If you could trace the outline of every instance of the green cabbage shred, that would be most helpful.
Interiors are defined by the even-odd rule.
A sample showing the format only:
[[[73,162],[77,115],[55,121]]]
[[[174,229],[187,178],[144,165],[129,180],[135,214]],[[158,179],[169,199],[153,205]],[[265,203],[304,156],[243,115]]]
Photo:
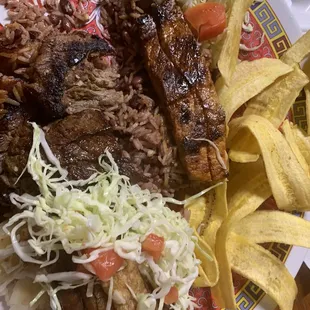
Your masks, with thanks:
[[[140,296],[141,306],[158,303],[161,308],[165,296],[173,285],[179,290],[179,301],[170,307],[173,309],[195,309],[194,299],[188,293],[198,273],[199,260],[195,258],[194,250],[196,240],[188,223],[180,214],[171,210],[166,206],[167,202],[176,202],[176,200],[164,197],[160,194],[141,189],[138,185],[131,185],[128,177],[120,175],[118,167],[108,150],[98,159],[103,172],[94,171],[93,175],[87,180],[69,181],[67,171],[61,167],[59,161],[53,154],[47,143],[44,132],[33,122],[33,142],[26,167],[38,187],[40,194],[36,196],[11,194],[11,202],[22,211],[10,218],[4,229],[10,235],[15,253],[24,261],[43,267],[53,264],[58,260],[60,250],[72,255],[73,262],[87,264],[98,257],[99,253],[111,249],[125,259],[137,262],[142,273],[146,274],[155,288],[151,294]],[[40,283],[50,297],[52,309],[61,309],[56,295],[57,291],[88,284],[95,279],[95,275],[87,276],[77,272],[50,274],[37,274],[34,281]],[[149,233],[154,233],[165,238],[165,250],[158,263],[141,250],[141,243]],[[30,238],[27,244],[19,242],[17,231],[24,226],[28,228]],[[83,249],[97,248],[89,257],[83,254]],[[55,290],[50,283],[58,277],[58,286]],[[199,194],[205,194],[206,190]]]

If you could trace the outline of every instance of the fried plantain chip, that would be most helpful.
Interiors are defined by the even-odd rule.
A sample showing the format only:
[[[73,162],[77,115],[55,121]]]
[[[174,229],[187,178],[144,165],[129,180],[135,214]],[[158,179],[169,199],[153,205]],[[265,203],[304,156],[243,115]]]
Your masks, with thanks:
[[[310,83],[306,85],[304,89],[306,98],[306,116],[308,128],[307,127],[307,131],[308,137],[310,134]],[[310,57],[308,57],[307,61],[303,64],[303,68],[302,69],[304,72],[308,77],[310,80]]]
[[[309,84],[309,80],[305,73],[297,66],[294,66],[294,71],[280,78],[273,84],[260,94],[255,97],[248,102],[247,107],[244,113],[245,116],[250,115],[258,115],[266,118],[277,128],[279,127],[286,117],[289,110],[305,85]]]
[[[310,141],[309,137],[306,137],[304,133],[302,131],[298,126],[291,123],[290,122],[291,129],[294,136],[294,138],[299,149],[305,160],[310,167]]]
[[[306,103],[306,115],[308,127],[307,130],[307,134],[310,135],[310,86],[309,84],[305,87]]]
[[[267,250],[260,246],[250,242],[243,237],[231,233],[227,248],[232,268],[235,272],[247,278],[260,287],[273,299],[277,302],[281,310],[292,310],[297,293],[297,286],[292,276],[288,271],[283,263]],[[230,309],[234,309],[237,307],[233,307]]]
[[[194,234],[197,239],[195,250],[196,257],[202,262],[199,269],[199,274],[198,278],[194,281],[194,286],[201,287],[212,287],[218,282],[219,276],[219,270],[217,260],[213,251],[209,245],[204,241],[198,233],[194,229]]]
[[[260,155],[260,150],[256,140],[254,139],[252,135],[247,132],[243,132],[242,137],[242,139],[237,140],[239,141],[234,141],[234,145],[230,148],[229,153],[229,157],[233,162],[242,163],[250,163],[255,162],[259,159]]]
[[[271,189],[279,209],[287,211],[291,211],[296,210],[305,211],[310,209],[310,179],[299,163],[284,137],[267,119],[254,115],[240,118],[233,120],[230,124],[230,133],[228,141],[229,146],[233,149],[235,142],[243,138],[243,133],[251,134],[258,144],[263,158],[265,168]]]
[[[231,11],[228,22],[228,26],[224,35],[224,41],[219,58],[218,65],[219,70],[223,77],[225,84],[229,85],[237,64],[242,25],[246,11],[249,9],[253,2],[253,0],[235,0],[232,6]]]
[[[287,120],[285,120],[282,126],[282,131],[291,149],[292,150],[301,166],[308,175],[309,177],[310,175],[309,165],[307,162],[300,148],[299,147],[297,142],[297,138],[295,134],[295,131],[293,131],[294,125],[292,124]]]
[[[232,162],[231,172],[235,173],[231,178],[228,184],[228,208],[229,212],[227,217],[218,231],[216,238],[215,252],[219,267],[220,275],[218,283],[212,291],[217,305],[223,308],[235,309],[235,299],[231,271],[231,266],[228,258],[227,245],[228,236],[232,225],[253,212],[271,195],[271,191],[266,174],[264,170],[262,161],[261,160],[251,164],[247,164],[247,168],[243,169],[244,165],[237,164],[238,168],[232,166],[237,165]]]
[[[227,182],[217,187],[208,193],[206,195],[195,200],[186,207],[191,212],[189,222],[191,227],[195,230],[198,241],[195,251],[196,255],[203,262],[199,267],[199,275],[194,284],[197,287],[212,287],[217,283],[219,274],[217,263],[214,252],[216,233],[224,218],[227,214],[226,194]],[[201,231],[206,226],[206,233],[202,237],[197,231]],[[205,254],[206,252],[210,256],[211,260],[207,259]]]
[[[244,104],[252,98],[262,92],[265,88],[269,86],[278,78],[293,71],[292,67],[285,64],[281,61],[277,59],[263,58],[249,62],[244,61],[238,64],[232,78],[233,82],[230,87],[226,87],[223,76],[219,78],[216,83],[216,89],[221,103],[226,113],[226,118],[227,122],[231,119],[232,115]]]
[[[290,108],[295,101],[301,90],[307,83],[308,79],[306,75],[295,65],[294,71],[279,79],[260,94],[255,97],[248,102],[247,107],[244,113],[244,116],[253,115],[258,115],[270,120],[273,125],[278,128],[284,120]],[[260,154],[258,145],[249,133],[244,132],[242,139],[240,138],[229,152],[229,158],[233,161],[243,163],[256,161],[259,157]]]
[[[263,161],[261,159],[254,163],[245,164],[231,163],[231,177],[228,186],[227,195],[227,199],[230,216],[232,211],[236,209],[242,209],[244,204],[252,205],[253,203],[255,209],[257,205],[261,205],[264,201],[272,195],[271,189],[268,180],[265,170]],[[247,211],[248,213],[253,211]]]
[[[246,238],[249,242],[258,243],[276,242],[310,248],[310,222],[292,214],[279,211],[257,211],[244,218],[241,221],[234,223],[231,231]]]
[[[303,36],[299,38],[293,46],[287,50],[281,58],[282,61],[290,65],[294,65],[300,63],[306,56],[310,54],[310,30],[303,35]]]
[[[209,219],[211,212],[211,206],[207,204],[207,194],[203,196],[196,199],[189,204],[185,206],[186,209],[190,211],[189,223],[192,228],[196,230],[198,229],[198,228],[204,221],[205,220]]]
[[[211,215],[209,221],[205,224],[207,224],[203,231],[203,235],[202,237],[205,242],[210,245],[211,249],[215,250],[216,235],[219,228],[224,220],[227,216],[228,211],[227,210],[227,181],[220,186],[216,187],[213,191],[215,191],[211,198],[209,203],[212,207]]]

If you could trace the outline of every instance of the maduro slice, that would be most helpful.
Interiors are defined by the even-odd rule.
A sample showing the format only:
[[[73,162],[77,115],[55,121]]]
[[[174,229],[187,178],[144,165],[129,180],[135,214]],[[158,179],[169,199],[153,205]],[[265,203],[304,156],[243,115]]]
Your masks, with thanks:
[[[226,151],[225,134],[226,130],[225,119],[225,113],[219,102],[208,66],[209,60],[201,53],[199,44],[195,38],[183,16],[181,9],[176,5],[175,0],[166,0],[163,4],[155,7],[154,12],[155,19],[158,27],[158,34],[161,46],[169,59],[186,80],[191,90],[196,96],[196,104],[202,107],[206,122],[208,139],[215,143],[220,153],[221,158],[226,158]],[[219,163],[217,151],[210,143],[208,146],[208,156],[212,179],[215,180],[223,179],[227,173]]]

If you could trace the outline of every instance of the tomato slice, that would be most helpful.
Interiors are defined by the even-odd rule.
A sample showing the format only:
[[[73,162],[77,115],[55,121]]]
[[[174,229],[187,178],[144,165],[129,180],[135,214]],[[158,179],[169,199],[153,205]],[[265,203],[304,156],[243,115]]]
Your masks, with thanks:
[[[99,279],[103,281],[108,281],[120,268],[123,264],[124,263],[124,259],[120,257],[117,253],[114,252],[114,250],[108,250],[108,251],[100,253],[98,258],[90,263],[93,267]],[[89,249],[84,252],[89,255],[90,255],[95,249]]]
[[[168,305],[171,304],[175,303],[177,302],[179,298],[178,290],[174,285],[170,290],[168,294],[165,296],[164,303]]]
[[[150,233],[142,243],[142,251],[144,251],[146,252],[153,257],[154,261],[158,261],[165,247],[164,238],[152,233]]]
[[[184,14],[186,19],[192,27],[197,36],[200,42],[209,39],[214,38],[220,34],[225,30],[227,21],[226,22],[226,17],[225,6],[219,3],[207,2],[195,6],[186,10]]]

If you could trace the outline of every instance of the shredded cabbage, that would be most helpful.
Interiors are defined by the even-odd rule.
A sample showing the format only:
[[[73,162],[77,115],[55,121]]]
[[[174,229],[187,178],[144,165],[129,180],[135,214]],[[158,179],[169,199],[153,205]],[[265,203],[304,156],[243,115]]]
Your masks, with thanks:
[[[179,202],[170,198],[165,198],[160,194],[151,193],[147,190],[143,190],[137,185],[131,185],[127,177],[119,174],[119,168],[108,151],[98,159],[104,173],[96,172],[87,180],[71,181],[67,180],[67,171],[63,169],[47,144],[44,132],[33,122],[33,142],[26,167],[41,192],[38,196],[11,194],[11,200],[22,212],[15,214],[3,228],[10,235],[15,253],[24,261],[43,267],[53,264],[58,260],[60,249],[69,254],[76,253],[72,258],[74,262],[86,264],[96,259],[101,252],[112,249],[123,258],[137,262],[153,284],[155,289],[151,295],[139,298],[142,304],[154,304],[154,300],[162,304],[164,297],[173,285],[179,290],[179,299],[172,309],[194,309],[195,304],[189,294],[189,290],[198,275],[198,268],[200,261],[196,259],[194,252],[196,239],[186,220],[179,214],[166,207],[167,202]],[[76,287],[92,283],[94,276],[73,272],[57,274],[45,274],[39,273],[34,278],[50,296],[52,309],[61,309],[56,295],[57,291]],[[158,263],[141,250],[141,243],[150,232],[164,237],[166,244],[164,252]],[[19,242],[17,230],[26,224],[31,237],[27,243]],[[89,256],[83,255],[82,250],[89,248],[99,248]],[[56,289],[51,286],[51,282],[58,280],[59,285]],[[41,154],[42,149],[50,162],[45,161]],[[12,250],[8,249],[1,253],[4,257]],[[194,197],[204,194],[207,189]],[[109,296],[113,296],[110,288]]]

